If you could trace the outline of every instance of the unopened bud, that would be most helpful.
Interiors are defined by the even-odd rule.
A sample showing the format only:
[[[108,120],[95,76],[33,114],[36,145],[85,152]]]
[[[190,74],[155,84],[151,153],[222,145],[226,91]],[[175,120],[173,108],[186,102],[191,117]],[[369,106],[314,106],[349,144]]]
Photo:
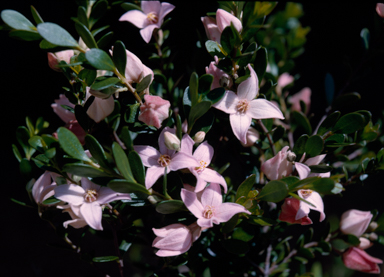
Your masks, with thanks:
[[[179,151],[180,149],[180,143],[181,143],[177,136],[167,131],[164,134],[164,139],[165,145],[168,149],[173,150]]]
[[[202,131],[200,131],[196,133],[194,137],[194,142],[197,143],[201,143],[205,138],[206,133]]]
[[[370,233],[369,235],[369,239],[372,241],[376,241],[378,239],[378,235],[375,233]]]
[[[359,243],[358,248],[363,249],[363,250],[369,248],[371,245],[372,247],[372,244],[370,240],[366,238],[362,237],[359,238],[360,241],[360,245]]]
[[[290,162],[294,162],[296,159],[296,154],[293,152],[289,151],[287,154],[287,160]]]
[[[374,221],[372,221],[369,225],[368,230],[373,231],[378,227],[378,223]]]

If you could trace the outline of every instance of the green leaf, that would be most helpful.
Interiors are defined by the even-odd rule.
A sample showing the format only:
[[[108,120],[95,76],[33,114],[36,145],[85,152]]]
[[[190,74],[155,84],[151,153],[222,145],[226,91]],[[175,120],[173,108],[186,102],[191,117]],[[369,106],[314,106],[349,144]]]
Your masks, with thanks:
[[[230,54],[234,48],[238,46],[241,40],[238,32],[234,27],[232,22],[231,25],[225,28],[222,32],[220,39],[221,45],[226,53]]]
[[[129,126],[124,126],[121,131],[120,138],[126,147],[128,151],[132,151],[133,149],[133,144],[128,127]]]
[[[148,75],[144,77],[136,87],[137,92],[141,92],[145,90],[150,84],[152,80],[152,74],[148,74]]]
[[[56,45],[65,47],[78,48],[79,46],[76,40],[64,29],[58,25],[53,23],[42,23],[37,26],[37,29],[39,33],[44,39],[53,44]]]
[[[341,238],[347,243],[353,246],[357,246],[361,243],[360,242],[359,238],[353,235],[347,234],[349,235],[343,235]]]
[[[260,84],[263,78],[266,71],[267,66],[268,62],[268,56],[267,49],[263,47],[261,47],[257,50],[256,55],[256,56],[254,64],[254,69],[257,75],[259,83]]]
[[[188,211],[188,210],[185,206],[183,201],[177,200],[168,200],[160,202],[156,206],[156,210],[158,213],[165,214],[170,214],[184,211]]]
[[[202,101],[211,101],[212,103],[212,105],[218,102],[224,96],[226,92],[224,88],[222,87],[218,87],[220,88],[216,88],[210,91],[203,96]]]
[[[27,159],[31,159],[30,158],[33,154],[35,151],[36,150],[31,147],[30,146],[28,141],[30,137],[30,136],[29,132],[26,127],[22,126],[19,126],[16,131],[16,136],[17,140],[22,147]]]
[[[198,91],[199,81],[198,76],[194,71],[191,75],[189,83],[189,96],[191,101],[191,105],[192,107],[196,105],[198,102]]]
[[[205,46],[208,52],[212,57],[217,56],[218,58],[222,58],[226,56],[222,53],[222,52],[217,42],[216,41],[208,40],[205,42]]]
[[[19,163],[20,161],[21,163],[22,157],[16,145],[14,144],[12,144],[12,149],[15,156]]]
[[[316,177],[311,177],[300,180],[295,181],[297,182],[293,182],[289,184],[288,183],[288,187],[290,192],[293,191],[300,189],[302,189],[303,186],[314,182],[320,179],[320,177],[318,177],[314,176]]]
[[[130,165],[128,159],[124,151],[121,147],[117,142],[113,142],[112,146],[112,150],[116,165],[121,174],[125,177],[124,178],[130,182],[134,183],[136,182],[133,176]]]
[[[37,31],[18,30],[12,30],[9,32],[9,36],[13,38],[16,38],[21,39],[27,41],[41,40],[42,38],[39,33],[35,32]]]
[[[280,139],[284,137],[285,133],[285,128],[280,125],[273,131],[272,138],[272,139],[275,143],[276,142]]]
[[[364,116],[358,113],[350,113],[343,116],[339,119],[335,125],[332,130],[335,133],[340,133],[347,134],[352,133],[361,129],[364,127],[364,123],[365,121]]]
[[[105,151],[97,140],[96,138],[95,138],[91,135],[87,134],[85,137],[85,141],[86,145],[92,156],[102,167],[106,168],[110,168],[109,163],[105,154]]]
[[[36,30],[36,28],[27,18],[17,11],[6,9],[1,12],[1,17],[4,22],[13,29],[31,31]]]
[[[140,107],[140,103],[136,103],[128,106],[129,109],[126,110],[125,117],[125,121],[128,123],[135,123],[136,121],[136,116],[138,112]]]
[[[250,225],[244,225],[243,223],[243,226],[241,226],[235,229],[232,235],[233,240],[234,239],[238,239],[238,240],[247,242],[251,240],[254,236],[255,235],[254,226]]]
[[[83,68],[78,75],[78,77],[84,81],[88,87],[92,87],[91,86],[95,80],[97,76],[97,72],[96,70]]]
[[[243,54],[241,58],[238,60],[238,64],[240,68],[244,68],[246,66],[250,63],[254,64],[254,62],[253,61],[256,56],[257,44],[254,42],[252,42],[246,49]],[[258,71],[257,74],[259,74]]]
[[[31,12],[33,17],[36,24],[44,23],[43,19],[41,17],[38,12],[33,5],[32,7],[31,5]]]
[[[31,146],[35,149],[41,152],[44,152],[45,144],[41,137],[39,136],[35,136],[31,137],[28,141]]]
[[[191,130],[196,120],[201,117],[209,110],[211,106],[211,102],[207,101],[203,101],[193,106],[189,114],[188,127],[189,125],[189,131]]]
[[[306,155],[310,157],[314,157],[318,155],[322,152],[324,144],[323,140],[319,135],[316,135],[309,137],[305,145],[305,151]]]
[[[59,142],[61,146],[66,153],[74,158],[87,162],[92,162],[90,158],[86,155],[82,146],[75,134],[71,132],[71,131],[64,127],[60,127],[57,132]]]
[[[20,163],[19,166],[20,171],[23,175],[28,176],[31,174],[32,170],[32,165],[30,161],[25,158],[23,158]]]
[[[299,127],[302,127],[306,134],[311,134],[312,132],[312,128],[307,117],[301,112],[297,111],[293,111],[291,114],[292,120],[292,124],[295,130]]]
[[[102,49],[102,48],[106,48],[109,47],[110,43],[111,40],[114,34],[113,32],[109,32],[107,33],[100,38],[97,42],[98,47]]]
[[[75,26],[77,32],[83,40],[84,42],[88,47],[89,48],[98,48],[98,46],[93,36],[86,26],[76,21]]]
[[[117,192],[126,193],[143,193],[149,195],[151,194],[145,187],[137,183],[126,181],[127,180],[115,179],[117,180],[112,180],[108,183],[108,187]]]
[[[274,180],[266,184],[257,197],[258,200],[272,202],[279,202],[285,198],[288,194],[288,188],[287,184],[283,182],[278,180]]]
[[[277,222],[269,218],[259,216],[255,217],[256,216],[250,216],[251,221],[248,222],[254,224],[255,224],[263,226],[271,226],[276,224]]]
[[[198,93],[201,94],[205,95],[210,92],[212,83],[214,78],[213,79],[213,75],[209,74],[204,74],[199,78],[199,82],[198,85],[199,85],[198,89]]]
[[[323,135],[333,127],[339,118],[341,113],[338,111],[336,111],[328,116],[321,124],[317,132],[318,135]]]
[[[359,93],[355,92],[350,93],[344,94],[335,99],[333,103],[332,104],[332,108],[333,110],[337,110],[342,108],[351,106],[359,101],[360,101],[361,97]]]
[[[222,233],[230,233],[236,226],[238,222],[239,218],[239,214],[235,214],[231,219],[226,222],[222,225],[222,230],[221,228]]]
[[[128,155],[129,164],[130,164],[134,179],[138,181],[137,182],[143,185],[145,185],[145,171],[144,166],[141,159],[139,155],[136,151],[130,151]]]
[[[92,8],[89,20],[89,28],[91,29],[96,22],[105,14],[108,9],[108,2],[105,0],[98,0],[92,7]]]
[[[84,177],[88,177],[92,178],[99,177],[110,177],[110,175],[100,169],[93,167],[93,166],[81,163],[68,163],[70,164],[65,164],[63,167],[63,171],[66,172],[79,176]]]
[[[112,58],[115,65],[120,74],[124,76],[125,78],[125,71],[127,63],[127,58],[126,49],[124,43],[121,41],[116,41],[114,44],[113,50],[113,54]]]
[[[255,185],[256,179],[256,175],[254,174],[252,174],[245,180],[241,183],[237,190],[235,199],[237,200],[238,199],[243,196],[246,197],[251,189],[252,189],[253,185]]]
[[[363,28],[360,33],[360,36],[362,39],[363,44],[365,49],[368,50],[369,48],[370,33],[368,29],[367,28]]]
[[[100,91],[110,87],[120,82],[120,79],[119,79],[115,77],[109,77],[103,78],[103,79],[99,81],[100,76],[93,84],[91,87],[92,90]]]
[[[296,160],[300,160],[300,158],[303,154],[305,151],[305,147],[309,137],[308,135],[303,135],[299,137],[299,138],[296,142],[294,146],[292,151],[297,155]]]
[[[215,116],[214,118],[214,114],[210,109],[208,112],[198,119],[197,119],[192,128],[189,134],[192,138],[197,132],[202,131],[206,133],[210,130],[214,122]]]
[[[125,2],[127,3],[122,3],[121,6],[124,10],[128,11],[133,10],[137,10],[141,11],[141,8],[138,6],[134,4],[130,3]]]
[[[332,190],[335,186],[335,182],[333,179],[327,178],[320,178],[312,183],[304,185],[302,188],[303,189],[308,189],[316,191],[323,194],[331,194],[332,192]]]
[[[115,256],[102,256],[100,257],[95,257],[91,260],[94,262],[103,262],[118,261],[119,259],[119,257]]]
[[[102,70],[114,71],[115,67],[113,62],[109,55],[104,51],[100,49],[95,49],[95,48],[90,50],[85,53],[85,56],[87,60],[91,65],[97,69]]]
[[[229,252],[234,254],[239,255],[247,253],[249,251],[249,247],[248,243],[240,240],[234,239],[230,239],[226,240],[223,240],[221,243],[223,247],[224,248]]]
[[[80,23],[84,25],[84,28],[85,26],[88,31],[88,21],[87,12],[85,8],[86,7],[80,6],[78,8],[77,14],[77,18]]]

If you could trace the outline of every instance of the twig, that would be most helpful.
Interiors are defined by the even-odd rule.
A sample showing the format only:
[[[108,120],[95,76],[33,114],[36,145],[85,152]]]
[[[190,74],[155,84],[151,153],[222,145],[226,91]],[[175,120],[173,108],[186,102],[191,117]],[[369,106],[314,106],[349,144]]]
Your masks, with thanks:
[[[266,127],[265,126],[262,122],[262,120],[258,119],[260,120],[257,120],[258,123],[266,134],[266,135],[268,139],[274,156],[276,155],[276,151],[271,137]]]

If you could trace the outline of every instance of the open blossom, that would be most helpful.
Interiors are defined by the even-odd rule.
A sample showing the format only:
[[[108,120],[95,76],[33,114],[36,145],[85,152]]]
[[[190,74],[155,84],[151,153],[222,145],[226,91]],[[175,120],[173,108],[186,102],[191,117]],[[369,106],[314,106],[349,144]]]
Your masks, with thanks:
[[[103,230],[102,223],[102,205],[106,204],[113,201],[125,199],[130,200],[131,198],[129,194],[125,193],[118,193],[107,187],[102,187],[93,183],[86,178],[81,178],[81,186],[73,184],[67,184],[58,186],[54,189],[56,198],[68,203],[71,207],[72,211],[77,218],[83,218],[89,226],[96,230]]]
[[[218,9],[216,13],[216,19],[207,16],[205,17],[201,17],[201,19],[204,25],[207,36],[209,39],[217,42],[220,43],[220,40],[221,34],[226,27],[230,26],[231,22],[234,25],[235,29],[239,32],[241,32],[242,28],[242,24],[240,20],[236,17],[230,13],[222,9]]]
[[[157,128],[161,128],[161,124],[164,119],[168,118],[169,113],[170,103],[168,100],[165,100],[158,96],[144,95],[145,102],[140,106],[140,113],[138,119],[148,125],[153,126]]]
[[[132,10],[127,12],[120,17],[119,21],[126,21],[130,22],[140,29],[140,33],[145,42],[147,43],[150,41],[154,28],[160,29],[163,22],[165,16],[175,8],[175,6],[169,3],[156,1],[141,1],[141,7],[142,11],[136,10]]]
[[[292,110],[297,111],[301,111],[301,108],[300,101],[303,101],[306,106],[307,109],[305,110],[308,112],[310,108],[311,100],[311,89],[307,87],[305,87],[300,91],[295,94],[289,98],[288,97],[288,102],[292,104]]]
[[[213,227],[213,223],[215,224],[219,224],[223,222],[227,222],[234,215],[240,213],[244,213],[251,214],[244,206],[234,203],[222,203],[222,197],[220,185],[216,183],[212,183],[202,192],[200,201],[196,193],[183,189],[181,191],[181,197],[184,203],[189,210],[194,214],[197,219],[197,224],[202,227],[206,227],[209,228]]]
[[[183,152],[189,155],[191,155],[199,162],[199,166],[195,167],[189,167],[189,169],[193,175],[195,175],[197,181],[195,189],[195,192],[199,192],[203,190],[208,182],[217,183],[223,186],[225,192],[227,192],[227,185],[225,180],[223,176],[208,167],[211,162],[214,152],[214,148],[207,143],[209,142],[204,142],[198,146],[192,155],[193,150],[193,146],[195,142],[187,134],[183,136],[181,148],[180,152]]]
[[[378,265],[383,263],[383,261],[377,258],[373,257],[368,254],[363,250],[356,247],[350,247],[347,251],[343,253],[342,258],[344,265],[348,268],[359,271],[367,273],[379,274],[380,273],[380,269]]]
[[[250,77],[239,85],[237,94],[231,91],[227,91],[223,98],[212,106],[229,114],[231,127],[235,135],[241,142],[246,143],[247,141],[246,134],[251,124],[252,118],[259,119],[275,118],[284,119],[282,112],[273,104],[269,101],[264,99],[254,99],[258,94],[259,87],[258,83],[258,79],[253,68],[248,63],[248,68],[250,71]]]
[[[45,171],[38,179],[34,184],[32,190],[32,195],[34,199],[37,204],[42,204],[45,200],[54,195],[54,190],[57,185],[55,181],[53,180],[58,176],[60,176],[58,174],[53,172]]]
[[[65,228],[68,228],[68,224],[69,225],[77,229],[84,227],[87,225],[88,225],[85,219],[81,215],[79,206],[74,206],[68,205],[64,208],[63,212],[67,212],[71,217],[71,220],[68,220],[62,223]]]
[[[340,231],[345,234],[350,234],[359,237],[365,232],[368,227],[373,216],[371,212],[367,211],[362,211],[354,209],[352,209],[343,213],[341,217],[340,224]]]
[[[74,51],[72,50],[66,50],[58,52],[54,53],[50,53],[52,52],[47,53],[48,59],[48,64],[50,68],[56,71],[60,72],[62,71],[60,67],[58,67],[58,65],[60,61],[64,61],[68,64],[70,64],[70,60],[73,55],[74,55]]]
[[[323,201],[319,193],[316,192],[309,189],[302,189],[298,191],[298,195],[305,200],[314,205],[314,206],[310,205],[303,201],[300,201],[300,206],[295,217],[296,221],[309,215],[310,209],[313,210],[320,212],[320,217],[319,221],[321,222],[325,219],[324,206]]]
[[[200,236],[202,228],[195,223],[188,226],[178,223],[167,226],[159,229],[152,229],[156,236],[157,236],[153,242],[152,246],[160,249],[156,253],[157,256],[163,257],[174,256],[179,255],[188,251],[194,241],[196,241]]]
[[[209,74],[213,75],[213,81],[211,86],[211,90],[220,87],[228,88],[232,87],[233,83],[232,78],[226,73],[222,70],[217,67],[216,65],[218,64],[218,59],[216,55],[215,58],[215,62],[211,62],[209,66],[205,68],[206,73]]]
[[[281,208],[281,212],[279,216],[279,220],[293,224],[298,223],[296,224],[307,225],[312,224],[312,220],[307,215],[301,218],[297,219],[296,218],[297,212],[299,211],[300,207],[300,203],[301,201],[295,198],[286,198]]]
[[[137,152],[142,160],[144,166],[148,167],[146,174],[145,180],[145,184],[147,189],[151,188],[156,181],[164,174],[165,168],[167,168],[167,174],[171,171],[176,171],[180,169],[191,167],[198,167],[199,163],[192,156],[182,152],[176,152],[175,150],[171,150],[166,147],[165,142],[164,133],[167,131],[175,135],[175,129],[173,128],[165,127],[161,133],[158,140],[159,151],[153,147],[144,145],[134,146],[135,151]]]

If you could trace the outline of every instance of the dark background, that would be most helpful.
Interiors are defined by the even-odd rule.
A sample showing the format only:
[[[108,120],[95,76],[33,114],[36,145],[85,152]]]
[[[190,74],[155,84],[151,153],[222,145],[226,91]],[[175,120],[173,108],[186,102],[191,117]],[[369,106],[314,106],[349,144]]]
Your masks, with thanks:
[[[53,131],[63,123],[52,111],[50,104],[63,92],[61,87],[68,85],[66,80],[62,75],[48,68],[46,53],[40,50],[37,42],[24,42],[9,38],[3,30],[0,34],[0,69],[1,141],[3,149],[1,163],[2,181],[0,227],[1,248],[0,261],[3,276],[94,276],[100,273],[79,260],[73,252],[62,250],[57,250],[48,244],[63,244],[48,223],[40,219],[36,210],[18,205],[10,201],[10,197],[30,204],[25,188],[26,180],[20,175],[18,165],[11,148],[12,143],[16,143],[15,132],[17,127],[25,124],[25,116],[29,116],[35,121],[40,115],[50,122]],[[384,49],[382,31],[384,24],[376,25],[383,20],[376,15],[374,2],[335,3],[303,3],[304,15],[301,20],[303,26],[310,26],[311,30],[308,35],[304,54],[297,59],[293,74],[300,74],[300,78],[289,92],[294,93],[307,86],[312,89],[312,103],[311,110],[320,117],[324,112],[326,105],[324,93],[324,80],[326,72],[333,75],[337,92],[345,87],[345,92],[359,92],[362,98],[357,109],[366,109],[372,111],[374,122],[382,112],[384,85],[383,55],[367,63],[360,64],[364,53],[360,37],[361,28],[370,29],[373,47]],[[174,65],[181,71],[204,73],[204,67],[210,63],[209,55],[204,53],[201,59],[197,60],[188,52],[196,45],[197,35],[196,29],[204,36],[204,29],[199,17],[216,10],[217,6],[213,2],[207,4],[185,1],[187,3],[176,3],[176,9],[168,15],[174,19],[168,27],[171,31],[169,40],[178,41],[180,46],[173,50],[179,53]],[[354,208],[369,210],[376,208],[383,212],[383,175],[378,174],[369,178],[364,187],[351,185],[342,197],[325,197],[325,214],[335,213],[339,215],[347,209]],[[0,10],[7,9],[17,10],[32,21],[30,10],[31,3],[38,10],[44,21],[57,23],[66,29],[76,38],[74,23],[68,18],[76,16],[76,4],[72,1],[17,1],[0,2]],[[149,52],[153,49],[141,39],[137,28],[126,22],[119,22],[118,18],[125,12],[120,7],[116,6],[108,13],[107,22],[115,32],[114,40],[122,40],[128,49],[139,56],[145,64],[150,65],[143,53]],[[383,260],[382,248],[375,248],[370,252]],[[278,3],[277,10],[285,7],[284,3]],[[186,86],[189,76],[181,82]],[[353,74],[357,67],[357,75]]]

